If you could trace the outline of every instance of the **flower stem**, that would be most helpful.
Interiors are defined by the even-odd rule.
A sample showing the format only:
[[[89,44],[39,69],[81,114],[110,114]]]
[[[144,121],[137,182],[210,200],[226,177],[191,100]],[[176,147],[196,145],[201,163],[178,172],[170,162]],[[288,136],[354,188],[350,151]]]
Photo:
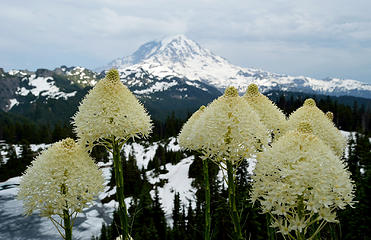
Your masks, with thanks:
[[[119,207],[118,212],[120,220],[120,225],[122,232],[123,239],[126,240],[128,235],[128,219],[124,195],[124,188],[123,167],[122,160],[120,154],[119,142],[117,141],[113,138],[112,143],[113,157],[114,167],[116,186],[116,192],[117,200],[119,203]]]
[[[63,217],[64,227],[63,227],[65,231],[64,238],[66,240],[72,240],[72,230],[71,219],[71,215],[69,214],[69,210],[68,203],[66,200],[66,204],[64,209],[63,210]],[[67,188],[65,184],[63,183],[61,187],[61,193],[64,195],[68,194],[67,193]],[[66,176],[68,175],[67,170],[65,170],[64,175]],[[58,227],[56,225],[57,229],[58,231]],[[63,238],[63,235],[62,236]]]
[[[239,217],[236,205],[236,196],[234,180],[235,179],[234,175],[233,166],[231,162],[227,160],[227,164],[228,184],[229,202],[229,206],[231,213],[232,219],[234,227],[234,233],[235,231],[234,238],[236,240],[243,240],[243,238],[240,223],[240,217]]]
[[[65,240],[72,240],[72,232],[71,219],[69,213],[70,212],[66,209],[64,209],[63,212],[64,227],[65,233]]]
[[[203,164],[204,183],[205,191],[205,226],[204,239],[206,240],[210,240],[210,234],[211,220],[210,201],[210,188],[209,184],[208,167],[208,159],[206,158],[202,160]]]
[[[271,226],[271,220],[272,222],[271,216],[267,214],[266,217],[267,234],[267,239],[270,240],[275,240],[275,233],[272,227]]]

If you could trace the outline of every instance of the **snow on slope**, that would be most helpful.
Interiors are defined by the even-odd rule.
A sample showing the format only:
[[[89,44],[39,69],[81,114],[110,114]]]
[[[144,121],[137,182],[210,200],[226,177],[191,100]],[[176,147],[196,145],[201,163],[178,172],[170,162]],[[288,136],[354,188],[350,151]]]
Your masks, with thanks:
[[[171,81],[173,82],[157,82],[152,86],[149,88],[142,90],[134,90],[133,93],[136,94],[140,95],[145,94],[162,91],[164,91],[168,89],[173,86],[177,85],[178,83],[175,81]]]
[[[67,93],[58,88],[53,77],[48,77],[38,76],[35,74],[28,75],[21,71],[16,71],[14,70],[9,72],[10,75],[22,75],[22,87],[18,87],[15,94],[21,96],[26,96],[31,94],[37,97],[42,96],[46,97],[46,99],[52,98],[55,99],[63,98],[64,99],[75,96],[77,92],[75,91]],[[11,103],[9,107],[9,110],[18,103],[16,99],[12,99]]]
[[[168,181],[164,186],[158,189],[160,198],[160,201],[162,205],[168,222],[171,223],[172,212],[173,208],[173,202],[175,193],[180,193],[180,199],[182,204],[186,205],[190,202],[192,203],[192,207],[195,207],[195,194],[196,190],[191,186],[192,180],[188,178],[188,173],[190,164],[194,161],[194,155],[184,159],[176,165],[166,164],[166,168],[168,171],[168,173],[157,176],[151,171],[147,173],[148,179],[151,184],[159,183],[163,179],[167,179]],[[153,199],[155,195],[155,190],[153,190],[150,193]]]
[[[203,48],[197,43],[189,39],[183,35],[176,35],[176,36],[146,43],[130,56],[116,59],[101,69],[118,68],[123,78],[130,72],[136,72],[147,71],[155,76],[162,78],[168,76],[175,76],[192,80],[199,80],[222,90],[229,86],[233,86],[237,87],[240,93],[244,93],[250,83],[255,83],[264,91],[280,89],[290,91],[298,91],[326,93],[332,95],[359,95],[367,97],[367,93],[358,93],[355,91],[370,91],[369,98],[371,98],[371,85],[354,80],[344,80],[336,78],[322,80],[301,76],[289,76],[282,74],[271,73],[259,69],[239,67],[230,63],[225,59],[214,54],[209,50]]]
[[[26,218],[23,215],[22,202],[16,199],[19,183],[22,177],[16,177],[0,183],[0,239],[10,239],[29,240],[44,239],[52,240],[60,238],[53,225],[48,219],[39,217],[36,213]],[[165,211],[169,224],[171,224],[171,214],[173,206],[173,201],[175,192],[180,192],[182,204],[188,204],[188,201],[193,199],[194,194],[194,190],[191,185],[191,179],[188,178],[188,172],[189,166],[192,162],[193,156],[181,160],[177,165],[166,164],[168,173],[154,176],[152,171],[147,172],[148,178],[151,183],[159,182],[162,179],[168,179],[168,183],[165,184],[163,188],[159,188],[160,200]],[[77,216],[74,227],[73,232],[74,239],[89,240],[92,235],[98,236],[103,222],[107,224],[112,221],[113,211],[119,204],[113,200],[102,205],[101,200],[116,193],[116,188],[111,189],[106,186],[104,192],[99,195],[97,200],[89,207]],[[148,162],[153,158],[159,145],[175,151],[181,150],[174,137],[166,141],[151,143],[146,142],[125,144],[123,149],[127,158],[131,154],[135,156],[138,168],[147,167]],[[111,155],[109,163],[100,163],[98,164],[103,173],[105,180],[105,184],[108,185],[111,175],[112,157]],[[35,145],[31,145],[32,150],[44,149],[49,145],[43,144]],[[130,206],[131,197],[125,199],[126,204]],[[15,145],[17,153],[20,153],[20,145]],[[5,143],[1,141],[1,147],[6,147]],[[4,151],[0,151],[2,155],[6,155]],[[151,191],[152,197],[155,192]]]

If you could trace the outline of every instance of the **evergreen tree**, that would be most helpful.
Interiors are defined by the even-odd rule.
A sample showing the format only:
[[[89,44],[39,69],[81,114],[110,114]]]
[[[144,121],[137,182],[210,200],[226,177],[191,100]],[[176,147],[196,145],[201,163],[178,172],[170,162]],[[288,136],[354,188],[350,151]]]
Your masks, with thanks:
[[[101,232],[99,240],[108,240],[107,233],[106,225],[103,223],[102,225]]]
[[[155,227],[157,231],[159,238],[159,239],[163,239],[166,240],[167,238],[167,225],[164,211],[163,211],[159,196],[159,192],[157,186],[156,186],[154,192],[155,190],[155,193],[153,203],[153,209],[152,207],[154,221]]]
[[[14,146],[10,144],[7,148],[6,151],[7,152],[6,155],[7,162],[0,168],[0,181],[4,181],[12,177],[14,177],[20,175],[21,171],[20,172],[21,163],[17,155],[16,150]]]
[[[133,239],[140,240],[145,240],[160,239],[158,230],[156,227],[155,219],[155,215],[153,209],[153,205],[152,199],[149,192],[150,192],[151,186],[146,179],[144,173],[143,184],[141,190],[142,190],[139,196],[139,201],[136,201],[129,209],[130,219],[133,224],[131,230]]]
[[[183,236],[181,233],[181,209],[180,194],[175,192],[173,204],[172,219],[173,217],[173,239],[179,239]]]
[[[368,136],[364,134],[356,134],[355,139],[351,139],[349,143],[349,152],[348,159],[346,159],[348,166],[356,185],[356,196],[355,200],[358,201],[353,208],[348,208],[343,211],[339,211],[339,216],[341,228],[340,238],[353,240],[358,239],[371,239],[371,232],[370,227],[371,217],[369,213],[371,210],[371,171],[370,167],[371,163],[370,161],[371,157],[371,144]]]
[[[191,200],[188,205],[186,220],[187,224],[186,225],[186,233],[185,235],[187,239],[191,240],[195,239],[196,235],[195,232],[195,214],[192,208],[192,205]]]

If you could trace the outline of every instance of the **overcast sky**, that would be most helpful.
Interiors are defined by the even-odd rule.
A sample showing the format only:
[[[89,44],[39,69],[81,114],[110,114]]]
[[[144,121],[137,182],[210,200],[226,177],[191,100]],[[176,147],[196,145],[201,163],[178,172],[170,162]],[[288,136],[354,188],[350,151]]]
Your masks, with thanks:
[[[0,67],[7,69],[19,69],[54,68],[61,65],[73,66],[77,65],[92,68],[104,65],[116,58],[129,55],[145,42],[177,34],[183,34],[234,64],[246,67],[254,67],[273,72],[309,76],[318,78],[333,77],[349,78],[371,83],[371,0],[365,0],[244,0],[188,0],[182,1],[168,0],[0,0]]]

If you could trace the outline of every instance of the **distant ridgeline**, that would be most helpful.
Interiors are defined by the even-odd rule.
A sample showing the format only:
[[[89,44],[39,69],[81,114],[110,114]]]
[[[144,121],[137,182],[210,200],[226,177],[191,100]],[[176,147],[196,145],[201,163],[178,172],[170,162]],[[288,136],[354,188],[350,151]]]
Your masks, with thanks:
[[[15,106],[8,112],[0,111],[0,138],[10,143],[19,143],[25,140],[31,143],[47,143],[56,141],[69,136],[74,138],[70,124],[70,119],[77,108],[78,104],[90,88],[86,87],[82,91],[78,91],[76,95],[67,99],[38,99],[32,102],[22,104]],[[362,98],[347,96],[338,97],[322,95],[277,91],[273,91],[265,94],[270,98],[288,115],[293,111],[303,104],[304,100],[310,97],[315,99],[319,108],[326,112],[331,110],[334,114],[334,122],[341,130],[371,133],[371,99]],[[147,99],[142,99],[142,101],[154,120],[155,127],[152,138],[157,140],[165,137],[174,136],[178,133],[185,120],[196,110],[202,105],[206,105],[218,96],[216,94],[200,98],[196,101],[187,101],[180,99],[155,100]]]

